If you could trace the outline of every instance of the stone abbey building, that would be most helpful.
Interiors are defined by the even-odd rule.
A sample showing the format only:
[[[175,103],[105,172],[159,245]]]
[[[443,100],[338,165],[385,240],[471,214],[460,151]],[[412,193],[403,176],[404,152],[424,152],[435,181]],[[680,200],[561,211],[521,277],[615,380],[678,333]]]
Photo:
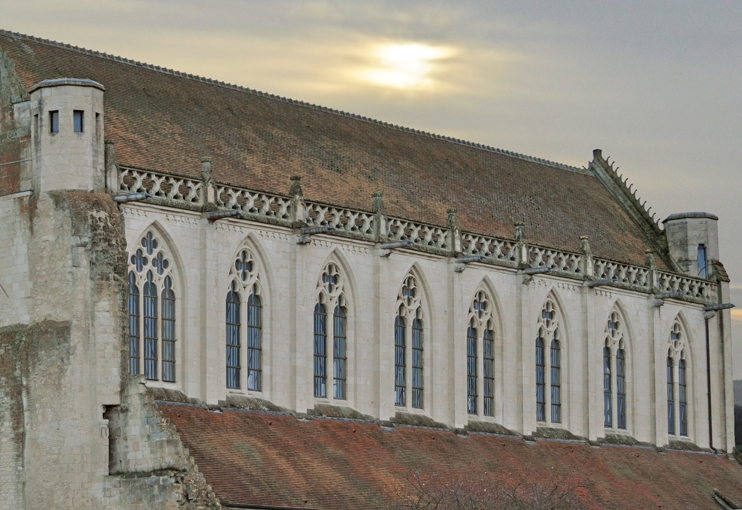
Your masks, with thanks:
[[[505,485],[531,480],[571,480],[588,508],[721,508],[742,506],[742,470],[734,457],[729,280],[719,259],[716,216],[705,213],[673,214],[660,227],[598,149],[582,169],[419,131],[38,38],[0,30],[0,509],[387,508],[416,472],[450,479],[488,477]]]

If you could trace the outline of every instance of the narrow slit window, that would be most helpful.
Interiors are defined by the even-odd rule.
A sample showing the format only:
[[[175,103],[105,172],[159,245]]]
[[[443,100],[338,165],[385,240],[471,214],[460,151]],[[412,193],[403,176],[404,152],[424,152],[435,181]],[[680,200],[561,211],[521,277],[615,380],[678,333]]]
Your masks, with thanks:
[[[467,406],[469,414],[477,414],[477,331],[474,327],[474,320],[473,318],[467,331]]]
[[[673,369],[674,367],[673,358],[668,356],[667,359],[667,402],[668,424],[668,434],[675,434],[674,397],[674,376]]]
[[[84,111],[78,110],[73,110],[73,129],[75,133],[82,133],[84,127],[83,123],[84,117]]]
[[[236,389],[240,389],[240,310],[241,302],[239,294],[236,291],[236,286],[233,281],[230,292],[227,294],[226,307],[226,366],[227,388]]]
[[[536,340],[536,407],[537,421],[542,422],[546,421],[545,410],[545,370],[544,347],[544,340],[539,336]]]
[[[334,312],[333,345],[333,398],[338,399],[346,399],[346,365],[347,361],[346,346],[346,313],[343,307],[337,305]]]
[[[678,393],[679,415],[680,434],[684,436],[688,435],[687,403],[686,369],[686,361],[681,358],[678,363]]]
[[[144,369],[145,377],[149,380],[155,380],[158,378],[157,361],[157,350],[158,346],[157,329],[158,316],[157,303],[157,292],[156,285],[153,280],[152,272],[150,271],[144,284]]]
[[[494,416],[494,332],[490,329],[485,329],[483,340],[483,414],[486,416]]]
[[[423,328],[421,319],[419,317],[419,309],[418,316],[413,320],[412,327],[412,407],[421,409],[424,407],[423,392]]]
[[[161,295],[162,317],[161,329],[162,347],[162,380],[166,382],[175,382],[175,294],[172,289],[172,280],[168,275],[164,281],[164,288]]]
[[[262,383],[262,365],[261,361],[262,355],[262,320],[261,316],[262,308],[261,300],[257,293],[257,284],[248,299],[247,308],[247,332],[248,362],[248,390],[253,391],[261,391]]]
[[[406,386],[405,369],[406,371],[405,357],[406,353],[405,332],[406,326],[404,318],[398,314],[395,320],[395,406],[406,406]]]
[[[128,311],[129,325],[128,329],[129,345],[129,375],[136,375],[140,373],[139,335],[140,320],[139,303],[140,295],[135,276],[133,272],[129,272],[128,281]]]
[[[559,343],[556,339],[551,341],[551,421],[554,423],[561,423],[561,394],[560,359],[560,347]]]
[[[51,111],[49,112],[50,120],[50,133],[58,133],[59,131],[59,111]]]
[[[626,390],[625,381],[626,363],[624,349],[618,349],[616,356],[616,382],[617,404],[617,427],[620,429],[626,429]]]
[[[326,353],[326,318],[327,314],[324,305],[318,302],[315,307],[314,314],[314,396],[323,398],[327,396],[326,389],[327,378],[326,365],[327,358]]]
[[[697,251],[697,260],[698,276],[702,278],[708,278],[706,248],[704,244],[699,244]]]
[[[605,346],[603,350],[603,358],[604,392],[604,427],[612,427],[613,424],[612,419],[612,402],[611,367],[611,352],[609,347]]]

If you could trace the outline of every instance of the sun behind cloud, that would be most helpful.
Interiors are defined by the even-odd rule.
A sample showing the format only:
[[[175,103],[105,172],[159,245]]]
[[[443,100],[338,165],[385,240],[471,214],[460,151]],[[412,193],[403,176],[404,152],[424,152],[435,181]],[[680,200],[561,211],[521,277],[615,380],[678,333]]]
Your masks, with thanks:
[[[386,44],[375,47],[372,52],[372,66],[361,71],[361,77],[366,81],[374,84],[392,88],[412,90],[433,90],[436,84],[434,73],[444,59],[451,57],[455,53],[451,48],[437,47],[419,43],[403,43],[401,44]]]

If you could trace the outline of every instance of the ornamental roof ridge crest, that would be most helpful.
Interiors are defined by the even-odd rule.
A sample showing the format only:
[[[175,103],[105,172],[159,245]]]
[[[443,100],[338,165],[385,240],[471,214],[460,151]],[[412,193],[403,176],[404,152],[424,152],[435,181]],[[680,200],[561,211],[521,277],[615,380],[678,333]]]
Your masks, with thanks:
[[[614,166],[615,162],[610,162],[608,157],[605,161],[609,164],[610,174],[624,193],[646,220],[659,232],[662,230],[660,226],[660,219],[656,218],[656,212],[650,214],[652,207],[646,207],[647,203],[647,200],[641,201],[641,197],[637,196],[638,188],[633,188],[633,183],[629,183],[628,177],[624,178],[623,174],[618,174],[619,166]]]
[[[549,160],[494,147],[484,144],[469,141],[394,124],[360,115],[277,95],[238,85],[158,66],[98,51],[11,31],[0,28],[0,34],[7,35],[15,38],[28,39],[39,43],[71,50],[80,53],[143,68],[162,73],[261,96],[304,107],[317,109],[322,111],[403,131],[442,140],[491,152],[560,169],[584,173],[586,169]]]

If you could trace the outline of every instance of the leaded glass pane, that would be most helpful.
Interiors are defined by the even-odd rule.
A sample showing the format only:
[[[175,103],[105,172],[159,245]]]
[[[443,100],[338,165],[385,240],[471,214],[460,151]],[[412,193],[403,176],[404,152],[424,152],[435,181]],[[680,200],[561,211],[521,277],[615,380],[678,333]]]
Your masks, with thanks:
[[[668,356],[667,359],[667,403],[668,425],[668,434],[675,434],[674,398],[674,378],[673,367],[674,365],[673,358]]]
[[[473,327],[474,323],[473,318],[467,330],[467,406],[469,414],[477,414],[477,330]]]
[[[551,341],[551,421],[554,423],[561,423],[561,405],[560,370],[560,348],[559,343],[556,339]]]
[[[140,294],[133,271],[128,274],[128,327],[129,349],[129,374],[134,375],[138,375],[140,370],[139,363],[140,358],[139,347],[140,332],[139,329],[140,313],[139,309],[140,303]]]
[[[406,346],[405,337],[405,330],[406,326],[404,318],[398,314],[395,320],[395,405],[400,406],[405,406],[406,402],[405,355]]]
[[[536,401],[537,421],[546,421],[545,414],[545,370],[544,347],[544,340],[539,336],[536,340]]]
[[[240,389],[240,357],[240,308],[241,302],[239,294],[235,290],[235,284],[232,283],[231,289],[227,296],[226,305],[226,370],[227,388]]]
[[[172,288],[172,280],[168,275],[164,282],[164,288],[161,294],[162,310],[161,336],[162,340],[162,379],[166,382],[175,382],[175,294]]]
[[[248,298],[247,307],[247,337],[248,359],[248,390],[253,391],[261,391],[262,387],[262,365],[261,361],[262,353],[262,306],[260,297],[256,294],[257,288],[253,288],[253,291]]]
[[[606,346],[603,350],[603,364],[604,386],[604,426],[608,427],[612,427],[613,424],[612,419],[612,400],[611,367],[611,354],[610,349]]]
[[[414,318],[412,325],[412,407],[417,408],[423,408],[423,338],[422,321],[418,318]]]
[[[620,429],[626,429],[626,398],[625,375],[625,355],[623,349],[618,349],[616,357],[616,381],[617,403],[617,427]]]
[[[326,313],[324,305],[317,303],[314,312],[314,397],[326,397],[326,379],[327,375],[326,368]]]
[[[485,329],[484,333],[483,342],[483,414],[486,416],[494,416],[494,335],[491,329]]]
[[[143,296],[144,306],[144,373],[146,378],[150,380],[156,380],[158,377],[157,365],[158,361],[157,348],[158,350],[157,324],[158,320],[157,291],[153,278],[152,272],[149,270],[144,286]]]
[[[687,397],[686,374],[686,363],[684,359],[680,359],[678,365],[678,394],[679,414],[680,434],[686,436],[688,435],[687,410]]]
[[[336,399],[346,399],[346,384],[347,380],[346,371],[347,362],[346,347],[346,312],[342,307],[336,306],[334,313],[333,352],[333,397]]]

